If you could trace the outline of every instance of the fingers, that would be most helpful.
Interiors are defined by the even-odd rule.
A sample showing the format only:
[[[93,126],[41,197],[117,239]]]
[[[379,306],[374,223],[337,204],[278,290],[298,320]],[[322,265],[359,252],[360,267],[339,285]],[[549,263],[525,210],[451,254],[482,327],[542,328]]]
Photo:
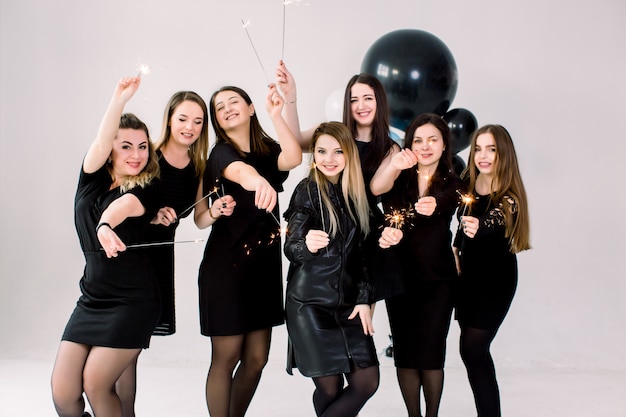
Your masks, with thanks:
[[[461,225],[463,229],[464,234],[471,238],[473,238],[477,232],[479,227],[479,222],[477,218],[469,216],[462,216],[460,220],[461,220]]]
[[[230,216],[233,212],[236,205],[236,202],[230,194],[225,196],[220,198],[216,200],[217,201],[213,204],[217,204],[218,208],[220,214],[224,216]]]
[[[315,253],[319,250],[329,245],[329,235],[325,232],[321,230],[309,230],[305,238],[305,243],[307,247],[311,253]]]
[[[435,198],[431,196],[427,196],[419,199],[417,203],[415,203],[415,208],[416,212],[422,215],[427,216],[431,216],[434,212],[436,208],[437,204]]]
[[[259,209],[263,209],[267,211],[272,211],[276,204],[277,200],[277,193],[267,181],[263,179],[257,186],[255,193],[255,204]]]
[[[390,227],[385,227],[379,239],[379,246],[384,249],[385,249],[398,244],[403,236],[403,232],[399,229],[394,228]]]

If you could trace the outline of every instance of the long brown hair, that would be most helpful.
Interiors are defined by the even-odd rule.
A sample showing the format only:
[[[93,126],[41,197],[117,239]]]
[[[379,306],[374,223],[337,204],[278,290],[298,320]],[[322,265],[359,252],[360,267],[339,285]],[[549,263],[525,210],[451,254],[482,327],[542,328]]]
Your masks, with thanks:
[[[364,181],[360,166],[358,150],[350,132],[345,125],[339,122],[321,123],[313,133],[310,152],[313,160],[317,140],[323,135],[329,135],[336,139],[344,153],[345,161],[345,167],[341,175],[342,196],[345,202],[348,213],[355,222],[360,225],[361,230],[364,235],[369,234],[369,206],[366,194]],[[321,195],[321,199],[329,214],[330,227],[329,234],[334,237],[338,229],[338,217],[329,197],[329,190],[330,184],[327,178],[317,168],[314,163],[310,164],[309,179],[316,182]]]
[[[233,86],[224,86],[212,94],[209,104],[211,122],[216,135],[216,143],[222,142],[226,142],[230,144],[243,156],[243,152],[235,142],[230,138],[219,124],[217,117],[215,103],[215,99],[218,94],[224,91],[231,91],[241,96],[248,105],[253,104],[250,96],[241,88]],[[250,117],[250,129],[249,133],[250,141],[250,148],[251,152],[267,156],[270,152],[270,148],[269,144],[274,141],[262,128],[255,111]]]
[[[202,177],[208,156],[209,143],[208,134],[208,113],[205,101],[196,93],[192,91],[179,91],[171,97],[166,106],[163,117],[160,139],[155,144],[157,150],[167,144],[171,136],[171,126],[170,121],[177,106],[186,101],[190,101],[199,105],[203,112],[203,124],[202,129],[198,138],[189,148],[189,155],[195,167],[195,174],[198,179]]]
[[[373,89],[376,101],[376,110],[374,119],[371,130],[372,139],[370,143],[370,150],[361,162],[364,172],[373,174],[377,169],[384,158],[390,151],[393,143],[389,137],[389,109],[385,91],[381,82],[374,75],[363,73],[355,75],[349,80],[344,93],[343,116],[343,122],[349,129],[352,135],[353,139],[357,137],[357,124],[352,114],[351,107],[351,88],[357,83],[367,85]]]
[[[527,196],[520,172],[516,153],[512,139],[509,133],[502,125],[490,124],[479,128],[473,133],[471,142],[467,168],[463,172],[463,178],[469,179],[469,191],[474,189],[479,172],[474,162],[477,138],[482,134],[489,133],[493,136],[496,147],[493,180],[491,184],[490,199],[495,204],[502,204],[506,225],[505,235],[509,240],[510,249],[511,253],[517,253],[531,248],[530,243],[530,232]],[[507,200],[507,196],[512,198],[517,204],[517,212],[513,213],[511,205]]]
[[[158,178],[160,174],[160,168],[157,159],[154,145],[150,139],[149,131],[145,123],[132,113],[123,113],[120,119],[119,129],[125,129],[140,130],[146,133],[149,154],[147,163],[143,170],[136,176],[128,176],[124,178],[120,187],[120,192],[125,192],[137,186],[144,187],[148,185],[154,178]],[[110,174],[113,175],[111,165],[107,163],[107,169]]]

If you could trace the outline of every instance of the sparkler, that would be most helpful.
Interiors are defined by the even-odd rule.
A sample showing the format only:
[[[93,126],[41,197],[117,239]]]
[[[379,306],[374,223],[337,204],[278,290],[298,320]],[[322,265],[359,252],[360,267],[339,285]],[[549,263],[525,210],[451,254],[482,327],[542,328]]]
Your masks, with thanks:
[[[258,53],[255,47],[251,37],[247,28],[251,24],[250,20],[245,21],[242,19],[241,21],[250,43],[258,61],[266,80],[269,86],[271,84],[263,65]]]
[[[385,213],[385,221],[388,222],[389,226],[398,229],[402,229],[408,219],[415,216],[414,212],[411,207],[407,209],[392,209],[390,213]]]
[[[464,206],[461,216],[462,218],[466,214],[468,207],[472,202],[473,204],[474,199],[471,194],[462,194],[458,189],[457,192],[461,198],[462,202]]]
[[[126,246],[127,249],[132,248],[152,247],[157,246],[173,245],[177,244],[186,243],[199,243],[204,241],[205,240],[201,238],[193,240],[173,241],[155,242],[151,243],[139,244],[130,245]]]
[[[137,69],[138,72],[137,77],[141,77],[142,75],[149,74],[151,71],[151,67],[145,64],[140,64]]]
[[[218,195],[218,197],[221,197],[217,191],[219,187],[215,186],[212,191],[211,191],[207,194],[195,202],[190,206],[184,210],[178,215],[176,220],[181,217],[192,209],[198,204],[202,201],[214,194]],[[223,185],[222,187],[222,192],[223,190]]]
[[[425,178],[427,180],[427,184],[425,188],[424,192],[419,194],[418,199],[424,197],[425,192],[427,192],[430,186],[431,177],[430,174],[430,168],[429,168],[426,173],[427,174],[422,177]],[[416,169],[416,171],[419,177],[419,169]]]

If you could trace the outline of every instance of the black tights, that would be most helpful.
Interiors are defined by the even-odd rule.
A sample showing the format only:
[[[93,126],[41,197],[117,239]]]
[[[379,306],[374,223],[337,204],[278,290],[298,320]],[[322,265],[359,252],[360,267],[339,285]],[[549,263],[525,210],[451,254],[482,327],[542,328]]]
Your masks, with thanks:
[[[378,366],[373,366],[366,368],[360,368],[356,367],[349,373],[345,375],[348,385],[344,388],[344,374],[320,377],[314,377],[313,380],[316,388],[313,394],[313,403],[317,417],[329,417],[338,416],[343,417],[356,416],[369,398],[375,393],[378,388],[379,382],[379,370]]]
[[[443,369],[429,370],[423,370],[403,368],[397,368],[397,377],[400,388],[408,413],[408,417],[421,417],[421,403],[420,392],[423,388],[426,407],[426,417],[437,417],[443,388],[444,374]]]
[[[271,338],[271,329],[263,329],[241,335],[229,336],[215,336],[211,338],[212,350],[212,358],[206,385],[206,398],[209,414],[213,417],[240,417],[244,416],[260,381],[262,371],[267,363]]]
[[[497,332],[462,326],[460,340],[460,354],[466,368],[470,385],[472,389],[478,414],[479,417],[501,417],[500,399],[494,364],[490,351],[490,346]]]

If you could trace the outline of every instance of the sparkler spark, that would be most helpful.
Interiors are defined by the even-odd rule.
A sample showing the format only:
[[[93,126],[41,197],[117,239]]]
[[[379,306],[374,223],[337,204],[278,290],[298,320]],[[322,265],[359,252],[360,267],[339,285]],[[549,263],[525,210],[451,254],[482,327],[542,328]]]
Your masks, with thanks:
[[[411,208],[406,209],[392,209],[390,213],[385,213],[385,220],[389,225],[389,226],[397,229],[401,229],[409,219],[415,216],[414,210]]]
[[[151,67],[145,64],[140,64],[137,69],[138,72],[137,77],[141,77],[142,75],[149,74],[151,71]]]

